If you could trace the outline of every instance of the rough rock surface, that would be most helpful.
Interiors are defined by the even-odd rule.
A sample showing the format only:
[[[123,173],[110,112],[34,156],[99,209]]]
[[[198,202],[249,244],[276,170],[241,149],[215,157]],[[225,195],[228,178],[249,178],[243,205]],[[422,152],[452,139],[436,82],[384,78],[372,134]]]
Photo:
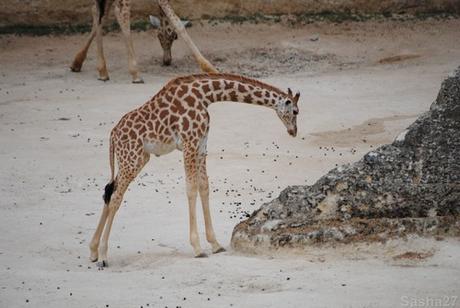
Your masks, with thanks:
[[[417,119],[408,129],[400,134],[392,144],[385,145],[368,153],[356,163],[333,169],[311,186],[291,186],[282,191],[278,198],[264,205],[246,220],[238,224],[233,230],[232,245],[237,250],[253,250],[257,248],[304,247],[308,245],[324,243],[344,243],[360,241],[380,241],[409,234],[432,235],[460,235],[460,67],[455,73],[444,81],[437,98],[428,111]]]

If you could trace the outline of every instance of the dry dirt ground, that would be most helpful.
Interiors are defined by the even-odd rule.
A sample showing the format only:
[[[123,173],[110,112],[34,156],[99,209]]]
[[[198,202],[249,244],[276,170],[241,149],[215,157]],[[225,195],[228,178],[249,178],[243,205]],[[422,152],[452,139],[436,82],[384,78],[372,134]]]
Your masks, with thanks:
[[[460,243],[458,239],[409,239],[380,244],[327,248],[308,248],[303,252],[249,256],[233,251],[229,245],[233,227],[244,216],[277,195],[287,185],[312,183],[321,175],[337,165],[354,161],[373,147],[389,142],[428,108],[436,96],[441,82],[460,62],[459,19],[441,21],[344,23],[340,24],[321,23],[298,27],[267,25],[196,24],[189,31],[204,54],[222,70],[254,76],[279,87],[300,90],[301,96],[298,138],[290,138],[272,110],[241,104],[222,103],[211,106],[211,129],[208,145],[212,211],[217,237],[229,251],[203,259],[194,259],[188,241],[188,219],[181,153],[176,152],[164,157],[152,159],[132,185],[116,218],[110,241],[108,268],[100,272],[88,259],[88,242],[94,230],[102,204],[102,188],[109,178],[108,137],[111,127],[126,112],[142,104],[173,76],[199,71],[180,40],[174,46],[172,67],[161,67],[161,50],[153,30],[134,34],[134,42],[145,81],[143,85],[131,84],[126,67],[126,55],[120,33],[107,34],[105,43],[111,80],[105,83],[96,80],[94,46],[80,74],[71,73],[68,69],[74,54],[87,35],[48,37],[0,36],[0,307],[399,307],[420,306],[421,301],[460,308],[460,262]],[[203,246],[210,252],[204,240],[202,219],[199,214]]]

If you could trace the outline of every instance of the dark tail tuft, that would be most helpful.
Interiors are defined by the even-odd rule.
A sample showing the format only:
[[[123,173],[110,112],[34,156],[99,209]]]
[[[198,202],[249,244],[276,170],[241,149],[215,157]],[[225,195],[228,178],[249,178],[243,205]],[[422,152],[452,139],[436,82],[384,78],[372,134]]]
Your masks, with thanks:
[[[97,0],[97,2],[99,13],[99,24],[100,24],[103,17],[105,13],[106,1],[107,0]]]
[[[103,197],[103,199],[106,205],[108,205],[110,201],[111,197],[111,196],[115,190],[115,181],[113,181],[106,185],[104,190],[105,190]]]

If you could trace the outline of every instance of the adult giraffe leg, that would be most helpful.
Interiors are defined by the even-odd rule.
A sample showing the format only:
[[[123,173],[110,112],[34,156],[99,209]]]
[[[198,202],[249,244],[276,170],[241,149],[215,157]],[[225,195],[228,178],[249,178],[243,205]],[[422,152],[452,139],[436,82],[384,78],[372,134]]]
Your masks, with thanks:
[[[140,161],[136,165],[136,167],[127,167],[119,166],[120,171],[116,178],[115,186],[115,190],[111,199],[109,203],[106,207],[108,207],[108,210],[105,227],[102,236],[102,240],[99,249],[98,260],[97,264],[100,269],[108,265],[107,259],[108,243],[109,238],[111,229],[115,215],[121,204],[124,195],[129,185],[149,160],[149,154],[144,154]]]
[[[92,42],[96,35],[98,24],[98,19],[99,19],[96,5],[95,4],[92,8],[92,12],[93,20],[92,29],[89,37],[87,41],[80,51],[77,53],[70,68],[72,72],[80,72],[81,70],[82,65],[86,58],[88,50]]]
[[[209,186],[207,173],[206,166],[206,154],[200,154],[198,158],[199,158],[199,192],[203,210],[205,225],[206,233],[206,237],[207,241],[211,244],[213,253],[225,252],[225,250],[217,241],[213,227],[212,222],[209,206]]]
[[[189,207],[189,226],[190,242],[192,246],[194,251],[195,257],[207,257],[207,254],[203,253],[201,248],[200,243],[197,226],[196,213],[197,182],[197,150],[195,146],[188,144],[184,145],[184,162],[186,177],[186,185],[187,195]]]
[[[109,77],[105,60],[103,48],[103,31],[102,26],[106,18],[107,14],[103,15],[102,16],[101,20],[99,22],[99,16],[100,12],[98,12],[97,17],[96,37],[97,57],[97,68],[99,75],[98,79],[102,81],[106,81],[109,80]],[[111,0],[106,6],[104,10],[109,11],[110,6],[112,2]]]
[[[128,67],[129,71],[132,76],[132,83],[144,83],[143,79],[139,77],[139,73],[133,45],[131,36],[130,25],[130,10],[129,3],[125,3],[121,2],[121,5],[116,5],[115,10],[115,15],[119,24],[123,34],[126,47],[128,54]]]

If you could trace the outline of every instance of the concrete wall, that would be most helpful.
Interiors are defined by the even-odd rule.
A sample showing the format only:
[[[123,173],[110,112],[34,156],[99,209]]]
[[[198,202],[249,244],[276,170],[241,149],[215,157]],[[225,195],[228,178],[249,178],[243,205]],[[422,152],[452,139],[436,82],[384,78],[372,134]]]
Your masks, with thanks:
[[[326,11],[341,12],[369,13],[398,12],[431,12],[435,11],[460,12],[460,0],[169,0],[179,16],[194,19],[211,16],[216,17],[222,17],[230,15],[240,15],[249,16],[257,13],[268,14],[285,14],[318,13]],[[0,16],[0,26],[19,25],[52,25],[70,23],[79,24],[91,22],[90,9],[94,0],[0,0],[1,5]],[[134,20],[145,18],[148,14],[157,11],[155,0],[132,0],[132,12]]]

